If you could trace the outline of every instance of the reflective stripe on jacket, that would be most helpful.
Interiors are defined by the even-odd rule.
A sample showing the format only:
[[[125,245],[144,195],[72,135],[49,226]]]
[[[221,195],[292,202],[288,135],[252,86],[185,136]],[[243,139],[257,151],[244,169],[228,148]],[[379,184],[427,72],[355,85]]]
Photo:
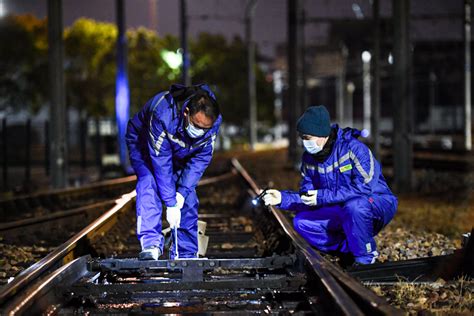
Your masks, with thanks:
[[[282,191],[282,201],[279,208],[298,211],[315,209],[315,207],[306,206],[301,200],[300,195],[305,193],[310,190],[317,190],[317,207],[332,204],[343,203],[355,197],[366,196],[368,199],[371,195],[384,194],[392,194],[382,174],[380,164],[374,157],[369,148],[352,135],[359,135],[352,129],[340,129],[336,124],[331,127],[337,129],[337,138],[331,153],[324,163],[320,163],[316,162],[312,155],[307,152],[303,153],[301,169],[302,179],[300,183],[300,189],[299,193],[290,191]]]
[[[159,195],[167,206],[176,206],[176,191],[180,192],[185,198],[194,189],[211,160],[217,135],[222,119],[220,114],[211,128],[201,137],[194,139],[189,137],[185,129],[184,110],[189,99],[185,101],[180,110],[177,103],[173,98],[172,94],[167,91],[158,94],[148,101],[140,112],[138,112],[129,122],[126,137],[131,163],[137,173],[139,169],[144,163],[151,167],[157,184]],[[208,92],[211,97],[215,99],[214,95],[207,85],[200,85],[200,87]]]

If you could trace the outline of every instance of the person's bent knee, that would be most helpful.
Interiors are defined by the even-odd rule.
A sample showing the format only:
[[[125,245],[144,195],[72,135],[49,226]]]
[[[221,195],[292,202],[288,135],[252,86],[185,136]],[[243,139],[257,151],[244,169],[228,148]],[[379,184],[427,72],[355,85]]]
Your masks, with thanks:
[[[303,212],[297,213],[293,220],[293,224],[294,228],[300,235],[303,230],[302,228],[303,224],[304,223],[302,223],[305,218],[302,216]]]
[[[363,197],[359,197],[361,198],[355,198],[350,200],[345,203],[343,208],[345,213],[345,216],[348,217],[354,218],[359,217],[365,217],[369,213],[371,209],[371,205],[367,198]]]

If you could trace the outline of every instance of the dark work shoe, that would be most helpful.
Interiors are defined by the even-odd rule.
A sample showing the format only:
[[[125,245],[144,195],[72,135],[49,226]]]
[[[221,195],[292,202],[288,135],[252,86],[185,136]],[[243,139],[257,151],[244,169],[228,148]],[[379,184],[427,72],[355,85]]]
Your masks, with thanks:
[[[354,262],[351,266],[352,269],[355,269],[363,267],[373,265],[371,264],[379,263],[379,260],[376,258],[374,258],[373,262],[369,263],[363,263],[355,261]]]
[[[365,266],[370,265],[370,262],[369,264],[365,264],[355,261],[351,266],[351,268],[355,269],[360,267],[364,267]]]
[[[139,260],[158,260],[158,258],[162,255],[161,250],[158,246],[150,246],[152,247],[148,247],[142,250],[139,255]]]

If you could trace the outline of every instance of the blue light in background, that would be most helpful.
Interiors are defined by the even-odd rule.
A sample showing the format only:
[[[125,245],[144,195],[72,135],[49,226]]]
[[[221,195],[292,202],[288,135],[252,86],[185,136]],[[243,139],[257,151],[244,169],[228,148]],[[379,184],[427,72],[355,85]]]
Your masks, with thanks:
[[[117,130],[117,136],[119,151],[120,163],[124,171],[128,173],[132,172],[128,158],[125,137],[129,116],[130,98],[127,70],[127,44],[124,0],[116,0],[117,18],[117,28],[118,32],[117,37],[117,60],[116,87],[115,106]]]
[[[118,70],[116,81],[116,95],[115,99],[116,109],[116,117],[118,133],[119,153],[120,157],[120,161],[123,167],[127,170],[128,166],[127,162],[128,160],[125,139],[127,125],[129,118],[130,96],[128,81],[126,72],[122,70],[123,71]]]

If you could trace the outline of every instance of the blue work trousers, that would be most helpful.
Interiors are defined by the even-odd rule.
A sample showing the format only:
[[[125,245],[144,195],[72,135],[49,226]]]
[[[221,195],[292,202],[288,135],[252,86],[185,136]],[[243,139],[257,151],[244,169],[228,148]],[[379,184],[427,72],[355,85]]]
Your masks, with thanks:
[[[352,199],[344,203],[327,206],[323,206],[313,211],[306,211],[298,212],[294,219],[294,229],[313,246],[324,252],[337,252],[346,253],[351,252],[354,256],[356,261],[363,264],[367,264],[372,263],[373,259],[377,256],[375,239],[373,237],[386,225],[391,221],[397,209],[397,199],[391,195],[376,195],[369,197],[361,197]]]
[[[134,162],[133,167],[137,176],[137,184],[136,188],[137,196],[136,200],[137,222],[137,236],[140,242],[142,249],[152,246],[158,246],[163,253],[164,238],[162,232],[162,223],[163,203],[159,196],[155,179],[151,167],[146,163]],[[185,198],[184,206],[181,210],[181,219],[177,234],[178,238],[178,250],[179,258],[197,258],[198,248],[197,227],[199,202],[195,190],[192,190]],[[175,254],[175,248],[174,231],[172,231],[173,240],[173,244],[170,248],[170,258],[174,260]],[[179,172],[174,175],[175,182],[178,177]]]

